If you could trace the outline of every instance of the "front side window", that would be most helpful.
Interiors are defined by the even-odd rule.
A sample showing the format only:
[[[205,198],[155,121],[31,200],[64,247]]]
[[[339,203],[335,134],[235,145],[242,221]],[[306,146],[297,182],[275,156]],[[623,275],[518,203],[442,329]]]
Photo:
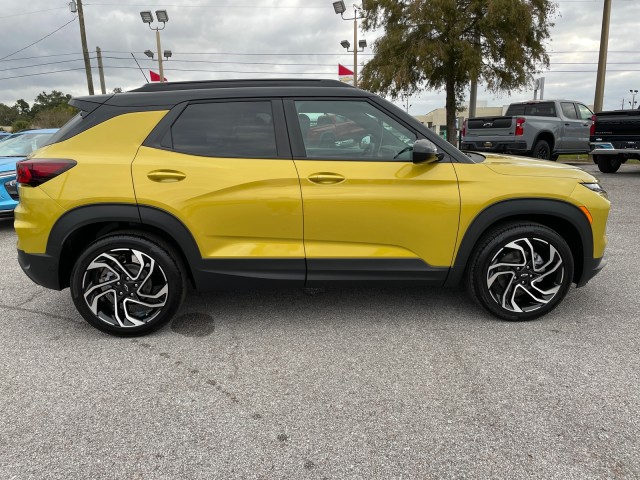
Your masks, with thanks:
[[[230,101],[189,105],[171,127],[173,149],[178,152],[203,156],[227,158],[270,158],[277,157],[275,134],[271,103],[267,101]]]
[[[591,120],[593,115],[593,113],[589,108],[582,104],[576,104],[577,107],[579,112],[580,118],[583,120]]]
[[[341,100],[304,100],[294,102],[304,143],[307,159],[373,160],[378,161],[411,160],[411,148],[417,136],[411,131],[389,116],[365,101]]]

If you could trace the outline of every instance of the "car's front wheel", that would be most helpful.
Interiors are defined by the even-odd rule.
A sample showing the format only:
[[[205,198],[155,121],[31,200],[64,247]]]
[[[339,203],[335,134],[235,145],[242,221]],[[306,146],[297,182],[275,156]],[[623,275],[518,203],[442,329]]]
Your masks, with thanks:
[[[513,321],[530,320],[546,314],[556,307],[565,296],[572,282],[574,267],[573,257],[567,242],[555,231],[537,223],[509,223],[493,229],[480,241],[471,258],[467,271],[466,282],[468,290],[475,301],[491,313],[500,318]]]
[[[620,159],[609,156],[603,155],[598,155],[594,158],[600,171],[604,173],[613,173],[617,172],[620,167],[622,163]]]
[[[70,282],[71,295],[76,307],[86,321],[102,331],[121,336],[146,334],[159,328],[171,320],[181,305],[185,294],[185,277],[176,254],[168,247],[134,234],[117,234],[102,238],[90,245],[81,253],[72,270]]]

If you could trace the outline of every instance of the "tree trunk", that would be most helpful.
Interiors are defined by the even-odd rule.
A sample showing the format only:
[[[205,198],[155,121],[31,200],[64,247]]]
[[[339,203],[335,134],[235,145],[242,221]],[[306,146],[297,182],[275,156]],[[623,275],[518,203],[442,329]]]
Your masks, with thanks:
[[[455,82],[451,81],[447,81],[446,88],[446,123],[447,141],[457,147],[457,133],[455,124],[456,120],[456,97]]]

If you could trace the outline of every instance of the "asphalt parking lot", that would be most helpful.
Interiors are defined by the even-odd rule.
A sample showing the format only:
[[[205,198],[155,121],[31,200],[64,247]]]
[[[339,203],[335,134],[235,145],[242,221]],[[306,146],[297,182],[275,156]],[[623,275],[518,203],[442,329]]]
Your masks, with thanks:
[[[81,478],[207,478],[328,479],[469,478],[620,479],[640,476],[640,165],[623,165],[617,174],[601,174],[589,163],[583,167],[600,178],[613,203],[609,226],[608,266],[584,288],[572,290],[560,307],[543,319],[520,324],[497,321],[476,307],[462,291],[416,289],[332,290],[312,295],[299,291],[190,294],[174,323],[153,335],[135,339],[114,338],[87,325],[74,310],[68,291],[54,292],[33,285],[17,266],[12,222],[0,221],[0,479]]]

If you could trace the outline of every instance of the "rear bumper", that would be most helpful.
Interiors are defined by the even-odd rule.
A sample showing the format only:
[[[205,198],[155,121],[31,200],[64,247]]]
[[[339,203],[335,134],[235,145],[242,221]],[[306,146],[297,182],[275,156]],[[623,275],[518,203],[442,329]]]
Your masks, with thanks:
[[[616,148],[612,143],[606,142],[600,142],[596,143],[590,143],[591,150],[589,153],[590,155],[599,156],[614,156],[624,158],[640,158],[640,149],[635,148],[635,141],[633,148]]]
[[[581,287],[584,286],[597,274],[606,266],[607,262],[602,258],[597,258],[585,259],[583,273],[578,283],[577,282],[577,287]]]
[[[460,150],[469,150],[483,152],[498,152],[500,153],[505,152],[524,153],[529,150],[525,141],[486,141],[482,140],[478,141],[474,141],[462,140]]]
[[[60,284],[58,259],[46,254],[28,254],[18,249],[18,262],[24,272],[31,280],[37,284],[53,290],[62,290]]]

